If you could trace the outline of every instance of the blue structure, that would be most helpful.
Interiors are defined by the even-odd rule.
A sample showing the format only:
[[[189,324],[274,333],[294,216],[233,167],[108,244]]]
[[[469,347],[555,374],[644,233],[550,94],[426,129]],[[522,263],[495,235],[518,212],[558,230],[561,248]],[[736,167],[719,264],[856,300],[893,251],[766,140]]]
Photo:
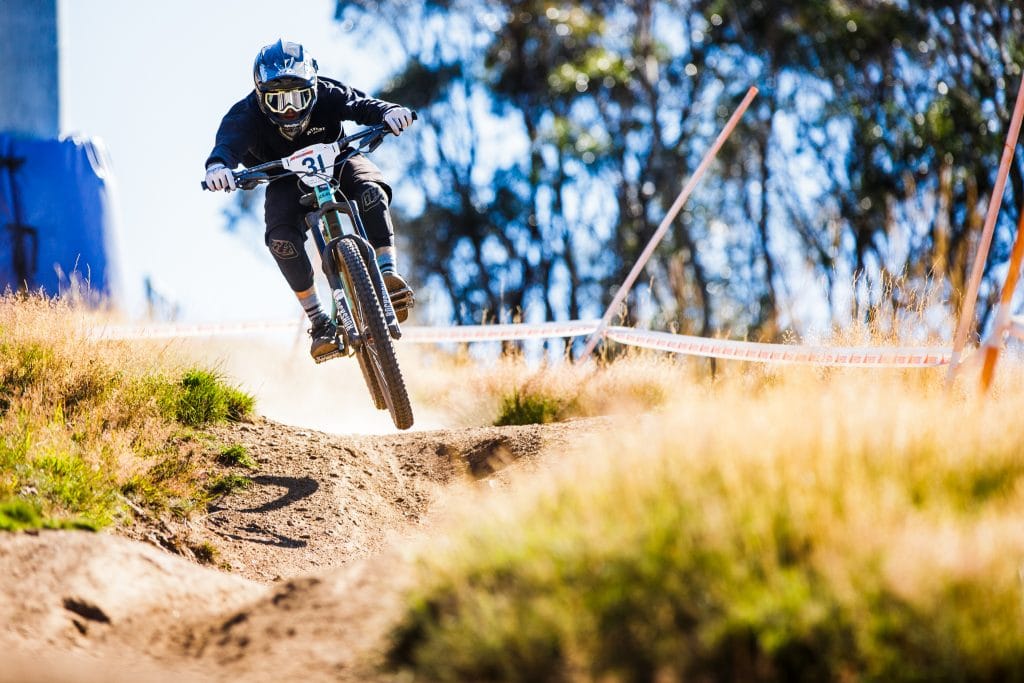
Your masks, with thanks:
[[[0,133],[0,288],[43,290],[49,295],[61,294],[74,281],[88,283],[91,293],[108,299],[118,294],[116,229],[109,164],[102,148],[90,141],[73,139],[54,140],[28,138]]]
[[[40,0],[22,1],[13,0],[0,3],[0,74],[0,91],[4,98],[4,106],[0,108],[0,131],[34,137],[53,138],[58,137],[60,107],[59,94],[58,26],[56,0]]]
[[[56,0],[0,2],[0,90],[4,95],[4,105],[0,109],[0,294],[7,288],[36,291],[42,288],[49,295],[62,294],[73,281],[86,282],[93,294],[107,300],[118,296],[116,228],[109,163],[101,146],[88,140],[59,139],[59,72]]]

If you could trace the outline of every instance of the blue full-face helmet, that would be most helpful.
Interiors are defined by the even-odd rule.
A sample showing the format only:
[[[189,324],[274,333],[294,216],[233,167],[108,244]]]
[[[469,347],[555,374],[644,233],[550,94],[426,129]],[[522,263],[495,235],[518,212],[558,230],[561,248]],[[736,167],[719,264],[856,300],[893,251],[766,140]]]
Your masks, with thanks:
[[[315,59],[311,58],[301,44],[279,40],[275,43],[263,47],[257,56],[254,65],[254,81],[261,111],[288,137],[293,137],[306,128],[317,97],[317,65]]]

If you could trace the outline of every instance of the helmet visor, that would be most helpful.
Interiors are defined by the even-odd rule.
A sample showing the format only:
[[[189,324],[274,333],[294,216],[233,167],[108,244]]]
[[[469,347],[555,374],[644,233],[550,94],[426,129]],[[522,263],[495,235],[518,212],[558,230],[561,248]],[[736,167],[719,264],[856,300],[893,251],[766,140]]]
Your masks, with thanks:
[[[313,87],[305,88],[280,91],[271,91],[263,94],[264,102],[268,110],[276,114],[283,114],[290,110],[296,112],[301,112],[308,107],[313,98]]]

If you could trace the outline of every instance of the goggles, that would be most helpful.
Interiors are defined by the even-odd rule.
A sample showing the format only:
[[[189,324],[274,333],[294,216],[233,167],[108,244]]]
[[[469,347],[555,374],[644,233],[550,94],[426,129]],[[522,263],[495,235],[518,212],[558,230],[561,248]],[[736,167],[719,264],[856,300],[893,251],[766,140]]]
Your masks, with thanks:
[[[263,98],[267,109],[276,114],[282,114],[286,112],[290,109],[296,112],[301,112],[309,105],[313,98],[314,92],[312,87],[282,91],[273,91],[264,93]]]

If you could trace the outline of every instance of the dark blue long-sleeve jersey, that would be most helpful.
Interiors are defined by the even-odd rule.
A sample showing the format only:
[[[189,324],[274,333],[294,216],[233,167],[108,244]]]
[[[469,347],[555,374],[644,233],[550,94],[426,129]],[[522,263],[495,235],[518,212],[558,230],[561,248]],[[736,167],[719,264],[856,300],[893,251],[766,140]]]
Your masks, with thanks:
[[[364,93],[334,80],[320,77],[317,86],[317,99],[305,131],[292,139],[286,138],[260,110],[255,90],[231,107],[222,120],[216,135],[215,146],[206,161],[206,168],[217,161],[232,169],[240,163],[247,167],[288,156],[297,150],[315,143],[332,143],[343,133],[342,121],[352,121],[361,125],[381,124],[385,113],[399,105],[369,97]]]

